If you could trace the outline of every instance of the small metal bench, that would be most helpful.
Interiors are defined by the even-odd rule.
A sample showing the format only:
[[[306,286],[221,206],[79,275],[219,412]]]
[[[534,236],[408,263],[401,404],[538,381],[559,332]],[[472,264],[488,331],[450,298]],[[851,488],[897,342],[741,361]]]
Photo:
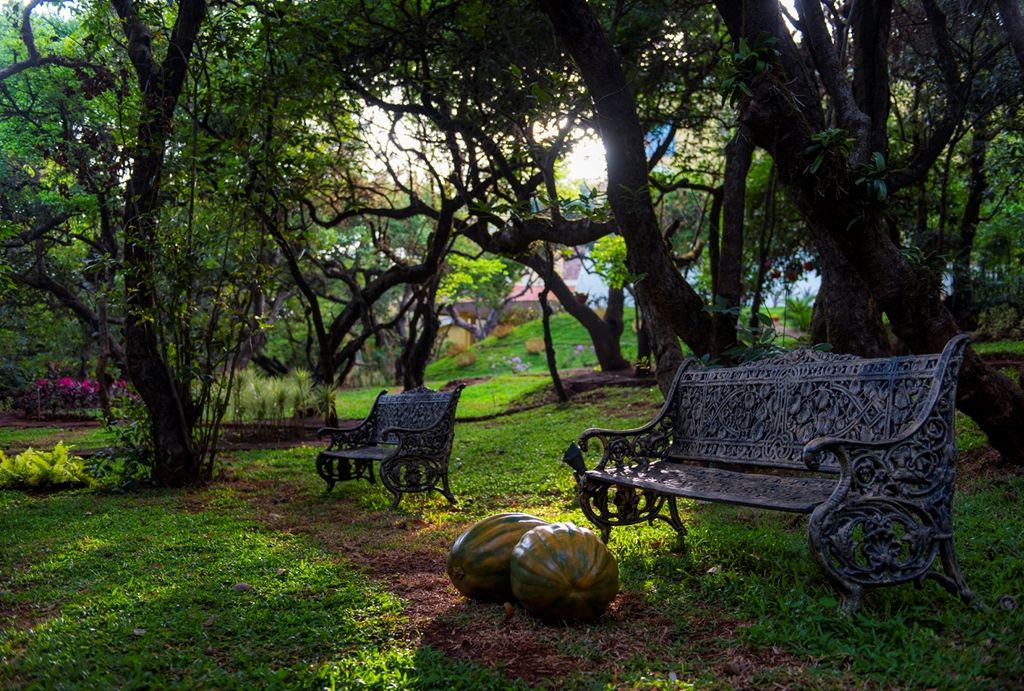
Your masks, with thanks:
[[[330,444],[316,458],[316,471],[327,483],[327,492],[331,491],[337,482],[363,478],[375,484],[373,464],[379,461],[381,481],[394,497],[391,508],[396,509],[404,493],[437,490],[453,505],[456,501],[449,487],[448,464],[453,439],[456,409],[464,383],[447,392],[440,392],[422,387],[396,394],[379,393],[367,417],[354,428],[323,427],[317,433],[317,438],[330,437]]]
[[[868,359],[805,349],[731,368],[709,368],[692,359],[680,366],[662,409],[652,421],[634,430],[587,429],[563,457],[575,472],[581,508],[607,541],[612,528],[663,519],[685,536],[677,505],[678,497],[809,514],[808,539],[812,556],[843,594],[845,609],[857,608],[866,588],[933,578],[966,601],[974,598],[961,575],[954,552],[952,522],[955,459],[954,416],[957,378],[968,338],[958,335],[938,354]],[[583,453],[592,438],[603,443],[603,455],[595,468],[587,470]],[[944,572],[931,568],[938,555]]]

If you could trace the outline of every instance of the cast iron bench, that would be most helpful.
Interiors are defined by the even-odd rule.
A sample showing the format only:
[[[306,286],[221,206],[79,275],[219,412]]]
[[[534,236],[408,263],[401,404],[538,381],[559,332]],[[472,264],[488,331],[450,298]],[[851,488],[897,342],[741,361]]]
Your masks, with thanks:
[[[968,338],[958,335],[938,354],[871,359],[804,350],[731,368],[708,368],[691,359],[680,366],[661,410],[652,421],[634,430],[587,429],[563,458],[575,471],[581,508],[607,542],[611,528],[664,519],[683,537],[686,532],[677,509],[678,497],[809,514],[809,549],[821,568],[843,593],[845,609],[857,608],[865,588],[933,578],[966,601],[974,598],[959,571],[952,538],[952,506],[956,452],[953,424],[957,377]],[[592,437],[602,441],[603,454],[595,469],[586,469],[583,453]],[[936,556],[940,557],[944,573],[931,569]]]
[[[348,429],[325,427],[316,432],[318,438],[330,435],[330,445],[318,454],[316,461],[317,472],[327,483],[327,492],[331,491],[336,482],[363,478],[374,484],[373,462],[379,462],[381,481],[394,497],[391,508],[397,507],[404,493],[437,490],[454,505],[455,499],[449,488],[448,462],[452,446],[456,408],[464,384],[460,384],[448,393],[421,387],[398,394],[379,393],[367,417],[356,427]]]

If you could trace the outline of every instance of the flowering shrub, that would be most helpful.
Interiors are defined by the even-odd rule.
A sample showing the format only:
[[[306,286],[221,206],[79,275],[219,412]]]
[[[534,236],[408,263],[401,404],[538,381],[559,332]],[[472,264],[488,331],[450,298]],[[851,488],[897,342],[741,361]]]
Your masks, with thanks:
[[[101,385],[98,381],[86,378],[81,380],[68,376],[40,378],[32,388],[19,396],[15,406],[30,415],[84,414],[88,411],[99,407],[99,394]],[[112,401],[122,398],[131,398],[135,395],[129,391],[127,383],[122,378],[112,383],[109,394]]]

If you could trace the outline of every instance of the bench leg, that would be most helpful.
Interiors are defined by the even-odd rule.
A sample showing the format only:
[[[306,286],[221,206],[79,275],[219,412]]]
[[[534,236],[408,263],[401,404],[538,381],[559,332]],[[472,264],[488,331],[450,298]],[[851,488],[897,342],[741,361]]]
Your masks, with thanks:
[[[948,539],[941,542],[939,552],[944,574],[940,574],[931,570],[925,575],[934,579],[948,591],[952,594],[960,597],[963,602],[970,603],[976,601],[976,596],[967,585],[960,571],[952,540]]]
[[[676,531],[681,545],[685,546],[685,539],[687,534],[687,530],[680,517],[677,506],[677,498],[673,496],[668,498],[668,502],[670,513],[669,523]]]
[[[327,456],[318,455],[316,462],[316,470],[318,474],[327,484],[327,488],[324,493],[329,493],[333,488],[336,482],[334,470],[334,459]]]
[[[444,496],[452,506],[457,504],[455,497],[451,492],[448,486],[447,477],[444,477],[443,488],[439,487],[432,487]],[[388,488],[393,496],[393,500],[390,506],[391,511],[397,509],[404,493],[395,489]]]
[[[611,528],[661,520],[667,522],[675,529],[681,538],[685,537],[686,530],[679,516],[675,497],[667,497],[654,491],[619,485],[611,485],[586,478],[581,481],[578,490],[578,498],[583,514],[597,527],[603,541],[609,542]],[[670,515],[666,516],[661,511],[667,500]]]
[[[446,498],[450,505],[455,506],[457,503],[449,485],[449,479],[448,474],[446,471],[442,477],[442,487],[437,490]]]
[[[402,456],[387,459],[381,464],[380,473],[382,482],[394,497],[391,508],[396,509],[404,493],[425,492],[435,490],[442,494],[453,506],[457,503],[450,489],[446,462],[435,458],[412,456]]]
[[[366,479],[372,484],[376,484],[375,475],[373,471],[373,461],[361,459],[355,462],[355,465],[348,479]]]
[[[832,582],[844,593],[844,610],[856,609],[866,588],[893,585],[910,582],[920,585],[927,578],[935,579],[949,591],[968,602],[974,597],[960,574],[948,529],[942,530],[929,512],[909,502],[888,498],[857,498],[849,501],[823,504],[815,509],[808,524],[808,541],[812,555]],[[935,556],[940,556],[945,574],[933,570]]]
[[[390,506],[390,510],[396,510],[398,507],[402,497],[403,493],[393,490],[389,490],[393,496],[393,500]]]

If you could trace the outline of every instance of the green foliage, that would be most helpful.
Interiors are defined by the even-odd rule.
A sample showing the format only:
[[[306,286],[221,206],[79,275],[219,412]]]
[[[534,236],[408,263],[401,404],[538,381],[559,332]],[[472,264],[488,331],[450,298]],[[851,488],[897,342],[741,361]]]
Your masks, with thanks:
[[[978,320],[978,329],[973,333],[974,338],[981,341],[992,340],[1019,339],[1024,338],[1024,311],[1008,304],[1001,304],[982,310]]]
[[[287,421],[305,416],[314,411],[324,414],[333,404],[334,389],[313,383],[312,374],[306,369],[298,368],[291,370],[287,375],[279,377],[266,376],[255,368],[251,367],[235,373],[229,400],[230,404],[228,417],[235,422],[257,422],[280,425]]]
[[[438,298],[446,302],[456,302],[462,300],[485,305],[493,309],[501,307],[510,289],[522,272],[521,266],[510,260],[504,258],[484,257],[469,258],[454,254],[447,261],[448,266],[438,288]]]
[[[758,34],[751,43],[744,36],[739,39],[737,50],[723,62],[723,74],[720,80],[720,90],[731,105],[735,106],[743,96],[753,97],[751,85],[756,78],[772,71],[781,53],[776,47],[779,40],[765,32]]]
[[[626,258],[627,250],[624,238],[618,234],[605,236],[595,241],[588,253],[589,258],[594,262],[594,269],[596,273],[604,278],[612,288],[622,288],[631,283],[635,283],[639,277],[633,276],[626,265]]]
[[[842,128],[831,128],[812,134],[810,138],[812,142],[804,151],[804,156],[812,159],[804,171],[811,175],[817,175],[825,164],[844,166],[847,159],[852,151],[855,140]]]
[[[18,489],[55,487],[90,484],[91,478],[86,472],[81,458],[70,454],[70,448],[59,442],[51,451],[38,451],[30,448],[10,458],[0,450],[0,489]]]
[[[856,184],[863,187],[868,199],[877,202],[884,202],[888,195],[888,189],[885,180],[889,173],[885,157],[881,152],[875,151],[868,163],[861,164],[858,168],[859,177],[854,180]]]
[[[138,399],[121,398],[111,409],[112,417],[104,422],[104,430],[115,441],[112,449],[96,455],[89,462],[89,472],[103,484],[129,488],[140,482],[148,481],[153,469],[155,450],[151,423],[148,408]]]
[[[815,296],[809,294],[787,296],[785,300],[784,314],[783,315],[787,324],[791,324],[805,333],[809,333],[811,329],[812,325]]]

